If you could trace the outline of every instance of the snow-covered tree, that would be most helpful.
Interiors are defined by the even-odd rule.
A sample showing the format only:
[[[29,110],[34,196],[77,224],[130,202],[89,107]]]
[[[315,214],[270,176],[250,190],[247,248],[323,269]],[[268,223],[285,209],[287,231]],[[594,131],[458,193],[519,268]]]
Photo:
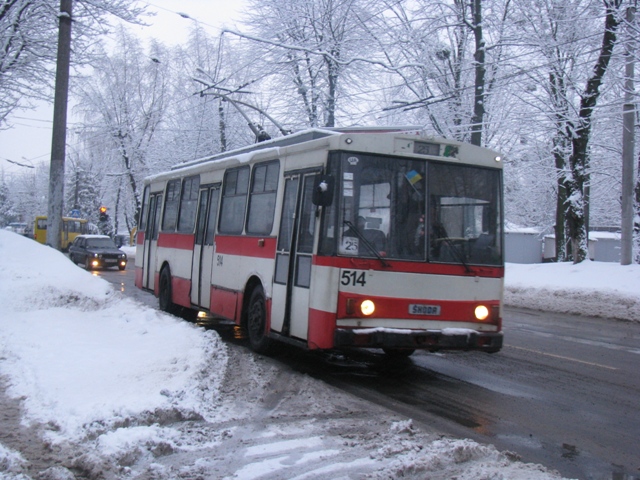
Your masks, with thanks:
[[[505,40],[511,5],[510,0],[480,1],[451,0],[436,2],[421,0],[414,2],[394,2],[385,15],[373,20],[370,30],[385,56],[387,66],[397,77],[395,97],[389,107],[407,112],[438,135],[489,146],[491,124],[491,105],[495,88],[504,91],[505,86],[499,82]]]
[[[29,101],[37,99],[51,100],[53,96],[53,82],[57,52],[58,19],[59,11],[56,3],[49,0],[1,0],[0,6],[0,128],[6,125],[7,116],[17,107],[28,107]],[[96,36],[105,33],[109,17],[114,16],[130,22],[137,22],[139,17],[144,14],[146,9],[129,0],[74,0],[74,34],[73,45],[74,51],[72,62],[77,65],[85,63],[91,59],[91,46],[95,41]]]
[[[66,176],[67,181],[66,188],[65,211],[78,210],[82,218],[87,218],[91,223],[98,224],[99,208],[101,205],[101,186],[100,177],[104,178],[102,174],[93,170],[97,167],[91,162],[79,159],[77,155],[73,155]]]
[[[556,196],[555,221],[556,251],[559,261],[571,256],[576,263],[587,257],[586,221],[585,210],[589,201],[585,196],[591,183],[592,141],[597,104],[614,50],[619,19],[621,0],[517,0],[519,15],[517,19],[522,28],[522,39],[534,67],[526,71],[535,88],[521,93],[520,98],[539,109],[547,134],[546,140],[553,162]],[[594,45],[599,39],[601,43],[599,49]]]
[[[274,106],[290,125],[316,127],[321,126],[332,127],[337,125],[340,111],[346,118],[350,95],[367,88],[365,84],[371,73],[363,61],[372,58],[371,43],[364,25],[384,2],[368,2],[361,0],[310,0],[302,2],[295,0],[252,0],[247,8],[251,13],[246,23],[250,29],[250,34],[240,34],[251,41],[251,48],[265,75],[270,77],[269,89],[278,94]]]
[[[5,177],[4,172],[2,172],[0,176],[0,227],[2,227],[9,223],[15,219],[15,215],[13,211],[13,202],[10,195],[10,190]]]
[[[36,215],[46,215],[48,170],[41,165],[32,169],[24,169],[18,172],[13,172],[9,175],[0,172],[0,225],[4,216],[4,221],[18,221],[32,223]]]
[[[198,158],[245,145],[253,141],[253,136],[245,120],[230,101],[250,101],[247,95],[242,95],[243,87],[251,81],[253,57],[245,60],[244,53],[229,36],[212,37],[199,24],[194,24],[186,44],[178,47],[172,53],[174,67],[173,71],[180,73],[172,78],[171,100],[164,127],[164,136],[173,153],[173,163]],[[249,112],[249,116],[259,122],[255,111]]]
[[[121,176],[126,182],[116,182],[112,192],[114,204],[116,197],[129,199],[131,206],[123,211],[128,226],[134,227],[140,207],[141,180],[150,173],[148,162],[150,150],[165,113],[168,96],[168,49],[155,41],[146,52],[139,40],[128,33],[121,27],[118,32],[118,44],[113,54],[105,53],[92,64],[92,74],[76,84],[79,98],[77,110],[83,113],[85,135],[92,139],[91,149],[98,148],[103,161],[110,162],[115,176]]]

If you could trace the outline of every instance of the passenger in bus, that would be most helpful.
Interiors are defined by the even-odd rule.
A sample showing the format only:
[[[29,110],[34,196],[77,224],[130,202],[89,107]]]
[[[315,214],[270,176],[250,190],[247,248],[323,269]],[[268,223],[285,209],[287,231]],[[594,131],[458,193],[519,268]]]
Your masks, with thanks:
[[[386,236],[383,231],[375,228],[370,229],[365,229],[363,233],[365,238],[374,248],[381,256],[386,256]]]
[[[419,223],[415,230],[414,239],[414,246],[416,247],[417,251],[421,251],[424,247],[425,227],[425,217],[423,213],[419,219]]]
[[[443,241],[444,240],[448,239],[448,234],[443,224],[438,217],[438,210],[436,204],[432,201],[430,205],[430,224],[429,235],[430,253],[431,257],[436,259],[440,257],[440,252]]]

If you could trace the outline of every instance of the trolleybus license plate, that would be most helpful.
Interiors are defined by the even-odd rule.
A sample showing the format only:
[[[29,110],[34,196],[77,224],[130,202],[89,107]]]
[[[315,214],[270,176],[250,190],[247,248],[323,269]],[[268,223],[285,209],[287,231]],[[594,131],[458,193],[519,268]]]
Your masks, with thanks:
[[[415,315],[440,315],[440,311],[441,307],[437,305],[410,304],[408,310],[410,314]]]

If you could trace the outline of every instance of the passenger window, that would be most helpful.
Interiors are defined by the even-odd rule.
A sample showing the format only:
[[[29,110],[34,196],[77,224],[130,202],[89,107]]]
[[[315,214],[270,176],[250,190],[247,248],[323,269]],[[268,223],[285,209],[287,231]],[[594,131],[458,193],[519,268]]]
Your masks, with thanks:
[[[195,225],[199,188],[200,180],[199,176],[193,176],[184,179],[183,184],[178,225],[178,231],[182,233],[193,233]]]
[[[254,166],[253,173],[253,178],[250,198],[249,211],[246,230],[248,234],[258,234],[265,235],[270,234],[273,226],[279,170],[279,164],[277,161]]]
[[[180,200],[180,190],[181,182],[179,178],[168,182],[166,190],[164,214],[162,225],[162,231],[174,231],[176,227]]]
[[[243,228],[247,197],[249,180],[249,166],[229,170],[225,173],[219,227],[220,233],[235,234],[241,234]]]
[[[153,240],[158,240],[158,233],[160,221],[162,200],[162,194],[155,195],[155,203],[150,212],[150,223],[152,221],[151,238]]]
[[[140,218],[138,224],[138,231],[144,232],[146,228],[147,218],[147,212],[149,205],[149,201],[150,187],[147,185],[144,189],[142,204],[140,211]]]

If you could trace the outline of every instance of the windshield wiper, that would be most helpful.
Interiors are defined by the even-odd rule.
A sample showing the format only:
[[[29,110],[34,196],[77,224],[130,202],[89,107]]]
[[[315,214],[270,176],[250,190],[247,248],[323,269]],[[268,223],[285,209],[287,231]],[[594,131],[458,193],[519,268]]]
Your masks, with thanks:
[[[453,242],[453,240],[446,234],[440,237],[450,248],[454,255],[460,262],[464,266],[466,273],[474,273],[472,269],[471,269],[466,261],[465,255],[461,248]]]
[[[351,222],[347,220],[343,220],[344,225],[348,226],[358,237],[364,244],[367,248],[381,263],[385,268],[389,268],[390,266],[379,253],[375,247],[367,240],[362,232],[358,228],[358,227]]]

